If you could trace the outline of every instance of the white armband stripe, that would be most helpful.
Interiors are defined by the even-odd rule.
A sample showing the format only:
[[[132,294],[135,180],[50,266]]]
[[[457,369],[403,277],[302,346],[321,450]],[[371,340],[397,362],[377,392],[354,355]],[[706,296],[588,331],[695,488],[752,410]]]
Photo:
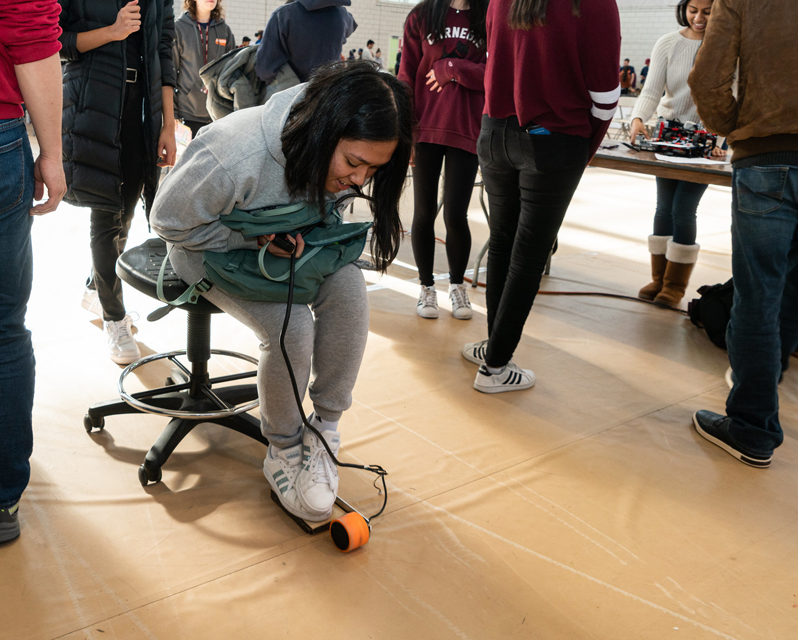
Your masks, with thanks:
[[[612,120],[613,117],[616,111],[616,108],[608,109],[603,109],[596,107],[594,104],[591,108],[591,114],[598,119],[606,121]]]
[[[620,83],[617,88],[611,91],[603,92],[599,92],[589,91],[589,94],[593,102],[599,104],[613,104],[619,100],[621,93]]]

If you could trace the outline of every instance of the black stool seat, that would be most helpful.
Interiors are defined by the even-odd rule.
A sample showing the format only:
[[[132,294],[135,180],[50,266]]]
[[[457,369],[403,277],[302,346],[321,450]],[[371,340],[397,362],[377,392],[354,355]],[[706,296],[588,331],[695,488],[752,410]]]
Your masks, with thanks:
[[[157,282],[161,267],[167,255],[167,245],[161,238],[150,238],[141,245],[127,251],[120,256],[116,264],[116,272],[119,278],[137,290],[157,300]],[[167,300],[175,300],[190,287],[174,272],[171,263],[167,262],[164,275],[164,295]],[[223,312],[202,296],[196,304],[183,305],[179,307],[188,310],[207,313],[221,313]]]
[[[120,376],[118,388],[122,398],[92,405],[84,418],[84,427],[90,434],[93,428],[104,429],[105,417],[122,414],[149,413],[173,417],[148,454],[139,469],[139,479],[142,485],[161,480],[161,468],[181,440],[199,423],[212,423],[237,431],[266,445],[269,441],[261,434],[260,421],[245,412],[257,406],[257,389],[255,383],[213,386],[256,377],[256,371],[209,378],[208,362],[212,354],[234,357],[256,363],[254,358],[233,352],[210,350],[210,316],[223,311],[201,296],[196,304],[189,303],[176,307],[187,312],[187,349],[148,356],[128,366]],[[163,240],[154,237],[122,254],[115,265],[119,278],[147,296],[157,299],[157,282],[161,267],[167,255],[167,247]],[[163,387],[130,394],[124,390],[124,379],[137,368],[160,359],[168,359],[175,367]],[[180,296],[189,286],[178,277],[167,262],[164,277],[164,294],[167,300],[173,300]],[[153,321],[163,317],[164,313],[155,312],[147,318]],[[183,356],[190,362],[190,369],[178,359]]]

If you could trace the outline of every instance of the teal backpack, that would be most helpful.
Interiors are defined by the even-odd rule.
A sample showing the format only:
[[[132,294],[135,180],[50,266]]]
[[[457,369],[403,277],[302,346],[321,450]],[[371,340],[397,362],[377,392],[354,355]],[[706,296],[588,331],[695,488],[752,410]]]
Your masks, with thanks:
[[[324,212],[304,202],[250,211],[235,209],[228,215],[220,217],[222,223],[248,238],[276,233],[301,233],[305,244],[302,256],[295,261],[295,269],[293,303],[308,304],[313,301],[324,278],[358,259],[363,251],[372,222],[344,224],[337,202],[328,202]],[[272,255],[267,249],[268,244],[258,250],[240,249],[224,253],[203,251],[203,260],[206,276],[174,301],[167,301],[163,294],[163,276],[168,255],[162,266],[158,281],[158,297],[164,302],[178,306],[187,302],[194,303],[202,293],[215,286],[233,296],[249,300],[272,302],[287,302],[289,292],[290,260]]]

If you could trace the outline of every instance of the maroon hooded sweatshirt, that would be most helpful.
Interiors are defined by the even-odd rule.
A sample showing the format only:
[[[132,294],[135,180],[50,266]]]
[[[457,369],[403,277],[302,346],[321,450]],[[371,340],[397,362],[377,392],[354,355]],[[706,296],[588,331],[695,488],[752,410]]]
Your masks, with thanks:
[[[548,5],[545,26],[535,26],[528,30],[511,29],[507,20],[513,0],[491,0],[487,15],[488,62],[485,79],[486,101],[485,113],[492,118],[501,119],[517,116],[520,125],[525,126],[533,122],[553,132],[589,138],[591,143],[591,156],[595,153],[608,128],[614,114],[620,94],[618,67],[621,39],[619,14],[616,0],[581,0],[579,16],[573,15],[571,0],[551,0]]]
[[[61,33],[58,21],[61,7],[55,0],[0,0],[0,120],[22,117],[23,113],[21,93],[17,81],[14,66],[38,61],[49,57],[58,52],[61,46],[58,39]]]
[[[413,87],[417,127],[416,141],[454,147],[476,154],[476,146],[485,99],[484,82],[486,51],[485,43],[475,43],[470,32],[469,10],[449,9],[444,38],[436,41],[420,22],[418,7],[409,14],[405,24],[402,57],[398,78]],[[430,91],[426,75],[432,68],[442,91]]]

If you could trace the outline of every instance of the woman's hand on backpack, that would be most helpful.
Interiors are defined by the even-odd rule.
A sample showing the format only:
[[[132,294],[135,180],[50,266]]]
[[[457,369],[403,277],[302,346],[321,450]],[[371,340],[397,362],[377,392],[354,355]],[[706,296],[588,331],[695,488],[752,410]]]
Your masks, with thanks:
[[[301,234],[298,234],[294,237],[287,235],[289,241],[296,245],[295,255],[297,259],[302,256],[305,244]],[[277,257],[290,258],[292,254],[287,253],[273,244],[269,244],[266,250]],[[261,235],[257,237],[258,247],[261,247],[275,238],[275,234],[269,234],[267,235]]]
[[[650,135],[646,129],[644,124],[640,118],[634,118],[631,124],[630,131],[631,142],[633,145],[636,141],[638,135],[643,135],[646,139],[650,139]]]
[[[133,0],[124,5],[118,13],[116,20],[111,26],[114,36],[118,41],[125,40],[130,34],[139,30],[141,26],[141,11],[138,5],[138,0]]]

